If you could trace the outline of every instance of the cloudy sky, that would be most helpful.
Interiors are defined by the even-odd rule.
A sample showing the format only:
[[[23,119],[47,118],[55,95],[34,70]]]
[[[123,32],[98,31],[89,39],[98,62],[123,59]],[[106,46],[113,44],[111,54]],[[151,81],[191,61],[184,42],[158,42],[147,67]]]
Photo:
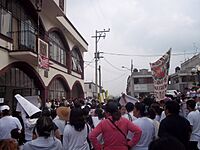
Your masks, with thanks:
[[[95,40],[91,36],[95,35],[95,30],[101,30],[110,28],[110,32],[106,34],[106,39],[100,39],[98,43],[98,51],[104,52],[103,57],[99,62],[102,68],[102,82],[104,89],[108,89],[109,93],[115,96],[120,95],[121,92],[125,92],[127,78],[130,74],[129,69],[123,69],[122,66],[130,67],[131,60],[132,58],[134,68],[142,69],[145,68],[150,69],[149,63],[155,61],[170,48],[172,48],[172,54],[179,54],[177,55],[172,55],[171,60],[170,73],[174,73],[174,68],[192,56],[200,50],[200,0],[67,0],[67,16],[76,28],[89,44],[88,52],[84,54],[85,66],[85,81],[95,81],[94,72],[95,67],[94,58]],[[118,54],[125,54],[123,55],[116,55]]]

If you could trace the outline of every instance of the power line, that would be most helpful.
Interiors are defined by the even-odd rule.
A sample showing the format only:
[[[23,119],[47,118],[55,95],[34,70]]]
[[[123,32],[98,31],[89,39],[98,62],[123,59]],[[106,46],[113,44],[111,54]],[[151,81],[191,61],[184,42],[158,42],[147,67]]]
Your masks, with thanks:
[[[130,54],[116,53],[112,53],[102,52],[102,54],[112,55],[121,56],[127,56],[131,57],[129,56],[142,57],[154,57],[163,56],[163,54],[161,55],[162,54],[157,54],[143,55],[136,55]],[[196,54],[196,52],[193,52],[189,53],[173,53],[170,55],[175,56],[187,55],[191,55],[194,54],[192,55]]]
[[[116,69],[120,71],[125,71],[116,67],[111,63],[104,57],[104,60],[111,66]]]
[[[111,80],[104,81],[104,83],[105,83],[118,80],[119,79],[127,74],[127,73],[128,72],[124,73],[119,76],[118,77]]]
[[[84,68],[88,67],[92,62],[93,64],[94,58],[89,62],[88,63]]]

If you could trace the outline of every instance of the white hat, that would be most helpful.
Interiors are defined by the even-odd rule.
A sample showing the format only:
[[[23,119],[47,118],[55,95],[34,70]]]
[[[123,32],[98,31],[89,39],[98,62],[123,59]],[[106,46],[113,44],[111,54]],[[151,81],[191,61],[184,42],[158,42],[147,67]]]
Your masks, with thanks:
[[[4,106],[0,106],[0,111],[6,110],[10,110],[10,107],[7,105],[2,105]]]

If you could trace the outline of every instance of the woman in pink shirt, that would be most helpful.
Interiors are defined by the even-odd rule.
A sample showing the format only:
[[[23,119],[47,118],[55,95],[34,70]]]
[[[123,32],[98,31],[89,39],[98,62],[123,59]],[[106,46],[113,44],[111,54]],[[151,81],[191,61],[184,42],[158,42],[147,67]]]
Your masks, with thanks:
[[[106,119],[102,120],[97,126],[97,127],[93,129],[91,133],[89,134],[89,138],[93,145],[95,150],[101,150],[103,146],[104,150],[128,150],[128,148],[132,147],[137,144],[140,138],[142,132],[140,128],[127,119],[123,117],[121,117],[121,114],[118,108],[118,107],[117,103],[113,101],[109,101],[106,106],[106,111],[110,113],[110,116]],[[128,132],[129,131],[134,133],[132,140],[128,141],[127,142],[126,136]],[[98,141],[97,138],[101,133],[104,143],[102,146]]]

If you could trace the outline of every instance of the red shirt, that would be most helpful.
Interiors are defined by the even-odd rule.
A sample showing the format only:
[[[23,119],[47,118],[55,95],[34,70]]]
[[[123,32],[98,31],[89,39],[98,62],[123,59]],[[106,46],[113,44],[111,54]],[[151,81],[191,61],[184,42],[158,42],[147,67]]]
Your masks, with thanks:
[[[120,128],[122,132],[126,135],[128,134],[128,131],[130,131],[134,133],[132,140],[127,142],[127,141],[122,133],[114,126],[110,120],[106,119],[102,120],[97,126],[97,127],[93,129],[89,135],[89,138],[93,145],[95,149],[96,150],[101,150],[102,145],[98,142],[97,138],[102,132],[102,135],[104,143],[104,150],[128,150],[128,146],[132,147],[137,144],[141,136],[142,132],[140,128],[127,119],[123,117],[122,117],[117,121],[114,123]],[[111,117],[110,117],[111,119],[113,118]]]

